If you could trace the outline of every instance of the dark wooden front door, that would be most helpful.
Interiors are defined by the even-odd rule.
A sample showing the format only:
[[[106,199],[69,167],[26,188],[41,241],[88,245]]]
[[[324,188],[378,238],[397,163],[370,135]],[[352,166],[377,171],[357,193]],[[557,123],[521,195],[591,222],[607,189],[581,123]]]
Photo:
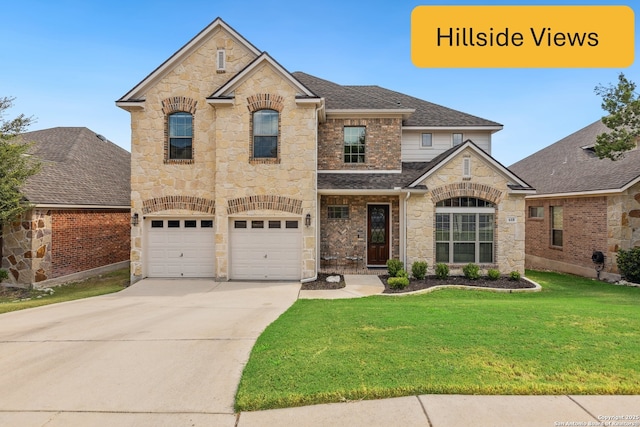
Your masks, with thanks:
[[[385,265],[389,257],[389,205],[368,205],[368,220],[367,259],[367,265]]]

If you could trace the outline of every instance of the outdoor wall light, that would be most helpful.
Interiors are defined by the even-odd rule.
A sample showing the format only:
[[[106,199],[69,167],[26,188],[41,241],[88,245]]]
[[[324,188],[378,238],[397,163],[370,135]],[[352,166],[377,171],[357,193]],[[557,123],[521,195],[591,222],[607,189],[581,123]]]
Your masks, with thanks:
[[[131,218],[131,225],[133,226],[137,226],[139,222],[139,217],[138,213],[134,213],[134,214]]]
[[[305,219],[305,223],[306,227],[309,227],[311,224],[311,214],[309,213],[307,213]]]

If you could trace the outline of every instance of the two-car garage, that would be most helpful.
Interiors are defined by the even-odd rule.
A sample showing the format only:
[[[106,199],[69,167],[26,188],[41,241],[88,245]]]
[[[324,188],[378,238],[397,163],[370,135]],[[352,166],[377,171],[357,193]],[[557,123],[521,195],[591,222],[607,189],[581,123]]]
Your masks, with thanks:
[[[301,276],[302,235],[299,218],[236,218],[229,221],[229,278],[236,280],[299,280]],[[145,223],[147,238],[147,277],[215,277],[215,231],[213,219],[173,218],[149,218]]]

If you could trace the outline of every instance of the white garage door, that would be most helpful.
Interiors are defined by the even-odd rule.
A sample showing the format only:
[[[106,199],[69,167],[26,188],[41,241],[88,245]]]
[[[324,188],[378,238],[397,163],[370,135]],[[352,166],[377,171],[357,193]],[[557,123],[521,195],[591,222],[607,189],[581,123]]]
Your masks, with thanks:
[[[301,276],[301,255],[302,241],[300,225],[300,220],[282,219],[235,219],[230,222],[230,278],[240,280],[299,280]]]
[[[215,253],[214,246],[215,239],[212,219],[151,219],[146,221],[147,233],[147,273],[149,277],[213,277]]]

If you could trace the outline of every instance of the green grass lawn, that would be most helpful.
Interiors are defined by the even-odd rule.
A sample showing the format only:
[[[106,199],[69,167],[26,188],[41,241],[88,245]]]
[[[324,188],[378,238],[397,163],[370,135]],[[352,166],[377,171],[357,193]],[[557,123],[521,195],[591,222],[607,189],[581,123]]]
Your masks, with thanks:
[[[422,295],[398,297],[374,297],[344,300],[299,300],[259,337],[243,374],[236,397],[236,410],[243,411],[362,399],[370,399],[423,394],[640,394],[640,288],[623,287],[556,273],[529,271],[526,276],[542,285],[544,291],[537,293],[509,294],[459,290],[444,290]]]
[[[13,311],[45,305],[89,297],[116,292],[121,290],[129,284],[129,269],[126,268],[87,279],[83,281],[52,287],[52,293],[37,289],[26,291],[22,291],[23,295],[9,288],[0,293],[0,314]]]

